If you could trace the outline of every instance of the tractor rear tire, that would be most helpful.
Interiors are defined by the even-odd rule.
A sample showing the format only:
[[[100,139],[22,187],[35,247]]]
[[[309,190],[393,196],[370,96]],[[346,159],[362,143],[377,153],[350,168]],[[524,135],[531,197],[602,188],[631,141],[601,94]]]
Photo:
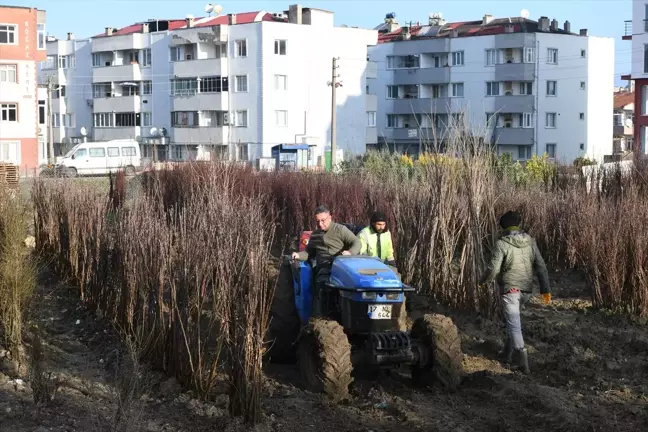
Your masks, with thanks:
[[[285,264],[280,267],[277,284],[276,286],[270,314],[271,319],[268,332],[269,340],[269,348],[268,355],[271,362],[283,364],[297,362],[295,341],[297,340],[301,326],[295,303],[295,299],[291,265]]]
[[[313,318],[304,329],[298,345],[298,359],[302,380],[307,390],[317,393],[326,393],[335,403],[347,398],[349,393],[349,386],[353,382],[352,373],[353,368],[351,360],[351,346],[342,326],[336,321],[317,318]]]
[[[411,337],[421,342],[427,348],[430,361],[424,366],[412,366],[412,375],[413,383],[428,387],[438,382],[448,390],[455,390],[461,382],[464,373],[463,368],[463,355],[461,347],[461,338],[458,330],[451,318],[437,314],[429,314],[417,319],[412,326]]]

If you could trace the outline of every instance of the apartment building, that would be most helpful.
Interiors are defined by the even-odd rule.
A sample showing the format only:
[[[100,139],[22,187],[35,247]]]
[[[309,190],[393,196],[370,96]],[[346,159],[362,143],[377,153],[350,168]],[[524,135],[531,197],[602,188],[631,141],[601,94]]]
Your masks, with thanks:
[[[18,165],[22,175],[33,174],[35,170],[45,159],[44,132],[40,120],[44,121],[45,112],[41,110],[44,103],[44,93],[39,91],[37,84],[37,62],[45,60],[46,12],[35,8],[12,6],[0,6],[0,161]]]
[[[430,14],[428,25],[414,24],[400,27],[393,14],[389,14],[381,25],[375,28],[379,33],[379,44],[369,49],[370,60],[378,64],[377,79],[369,82],[369,92],[376,95],[378,101],[377,134],[381,144],[412,153],[446,143],[453,129],[468,124],[472,133],[497,146],[498,153],[510,153],[514,159],[524,161],[535,155],[547,154],[551,158],[567,164],[582,155],[602,161],[604,155],[612,153],[612,120],[610,116],[614,84],[614,39],[588,36],[586,28],[574,34],[568,21],[561,29],[557,20],[541,17],[537,22],[521,17],[498,19],[486,14],[480,21],[454,23],[446,22],[440,14]]]
[[[628,80],[632,80],[635,90],[634,107],[635,109],[633,150],[636,155],[644,155],[648,153],[648,38],[648,3],[643,0],[633,0],[632,7],[632,20],[625,22],[625,33],[622,39],[631,41],[631,73],[621,77]]]
[[[635,92],[631,91],[620,91],[614,93],[614,108],[613,115],[614,123],[613,138],[614,154],[623,154],[634,149],[634,108]]]
[[[286,12],[261,11],[175,20],[150,20],[119,29],[110,28],[86,41],[54,41],[48,44],[49,65],[65,86],[63,100],[56,107],[60,116],[58,127],[73,130],[60,132],[59,139],[78,139],[80,127],[85,127],[91,140],[130,138],[141,140],[144,156],[161,160],[180,160],[193,158],[198,153],[208,152],[215,156],[250,161],[271,156],[271,147],[278,144],[306,143],[314,147],[311,156],[315,162],[330,142],[331,82],[333,57],[339,58],[338,78],[343,84],[337,90],[337,146],[353,154],[364,153],[367,133],[366,94],[367,46],[377,44],[377,31],[334,26],[334,14],[327,11],[292,4]]]

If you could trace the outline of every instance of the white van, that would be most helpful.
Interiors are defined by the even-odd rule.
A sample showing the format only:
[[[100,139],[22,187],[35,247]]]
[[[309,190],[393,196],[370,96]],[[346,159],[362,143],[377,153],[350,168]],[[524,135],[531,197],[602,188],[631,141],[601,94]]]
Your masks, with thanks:
[[[56,172],[71,177],[75,177],[78,175],[99,175],[106,174],[120,170],[124,170],[128,175],[133,174],[141,167],[141,155],[139,143],[132,139],[125,139],[96,142],[88,142],[77,144],[64,156],[58,159],[56,165]]]

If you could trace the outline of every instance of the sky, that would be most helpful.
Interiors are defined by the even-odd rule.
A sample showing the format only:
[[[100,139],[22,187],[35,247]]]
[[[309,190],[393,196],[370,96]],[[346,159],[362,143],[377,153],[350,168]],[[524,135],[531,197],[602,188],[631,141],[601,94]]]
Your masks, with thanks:
[[[447,21],[458,21],[479,20],[487,13],[497,18],[519,16],[522,9],[528,10],[530,19],[536,20],[541,16],[557,19],[562,27],[565,20],[570,21],[573,32],[586,27],[589,31],[589,35],[615,38],[615,82],[619,85],[626,85],[619,76],[630,72],[631,52],[631,41],[621,41],[624,30],[624,20],[632,20],[632,0],[457,0],[443,1],[409,0],[300,0],[302,6],[326,9],[335,12],[335,24],[371,28],[383,22],[386,13],[395,12],[400,24],[411,21],[427,22],[428,13],[441,12]],[[206,3],[220,4],[223,8],[223,14],[265,10],[269,12],[282,12],[298,0],[267,0],[263,1],[231,0],[215,1],[172,0],[3,0],[5,4],[36,7],[47,11],[47,33],[65,39],[67,32],[73,32],[77,38],[89,37],[103,32],[105,27],[120,27],[154,18],[163,19],[183,19],[189,14],[198,17],[205,16],[204,7]]]

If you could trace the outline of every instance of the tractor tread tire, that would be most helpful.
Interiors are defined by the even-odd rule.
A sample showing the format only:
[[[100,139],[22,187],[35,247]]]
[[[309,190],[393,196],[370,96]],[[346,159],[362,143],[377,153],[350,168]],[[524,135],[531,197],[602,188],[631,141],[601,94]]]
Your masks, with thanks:
[[[342,326],[336,321],[317,318],[313,318],[306,326],[301,337],[298,350],[300,372],[304,383],[308,390],[318,393],[326,393],[335,403],[347,398],[349,394],[349,387],[353,380],[352,375],[351,346]]]
[[[426,346],[430,347],[431,363],[422,367],[416,366],[412,367],[412,378],[414,382],[424,386],[430,386],[437,382],[447,389],[453,391],[459,386],[464,375],[463,364],[463,353],[461,347],[461,337],[451,318],[437,314],[429,314],[417,319],[413,324],[411,334],[412,338],[419,340]]]
[[[269,340],[269,348],[268,355],[271,362],[276,363],[295,363],[296,359],[296,349],[295,342],[299,336],[300,326],[301,326],[295,303],[295,298],[293,284],[291,265],[283,264],[280,268],[270,313],[271,318],[268,332]]]

